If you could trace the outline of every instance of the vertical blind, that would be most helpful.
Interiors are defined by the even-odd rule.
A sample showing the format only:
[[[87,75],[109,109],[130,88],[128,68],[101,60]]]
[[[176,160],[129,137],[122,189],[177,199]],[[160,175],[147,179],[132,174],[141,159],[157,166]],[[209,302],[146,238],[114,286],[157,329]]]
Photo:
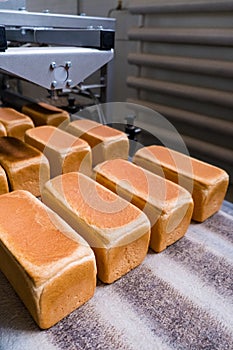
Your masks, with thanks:
[[[138,67],[136,75],[127,77],[127,85],[134,90],[134,97],[128,98],[128,102],[143,105],[157,111],[167,118],[176,128],[184,139],[191,155],[201,158],[225,169],[229,172],[233,184],[233,1],[221,0],[203,1],[197,0],[139,1],[130,2],[129,10],[132,14],[141,15],[140,26],[131,28],[128,33],[129,40],[138,41],[138,50],[128,55],[128,62]]]

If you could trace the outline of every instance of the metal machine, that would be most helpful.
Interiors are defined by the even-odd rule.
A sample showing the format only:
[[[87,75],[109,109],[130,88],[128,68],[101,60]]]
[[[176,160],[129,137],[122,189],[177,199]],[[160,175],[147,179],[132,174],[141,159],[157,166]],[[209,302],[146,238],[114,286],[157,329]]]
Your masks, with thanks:
[[[22,7],[24,1],[0,1],[0,73],[5,77],[14,77],[25,80],[40,86],[50,91],[52,96],[56,92],[75,88],[93,73],[101,69],[102,74],[102,78],[98,87],[102,89],[106,87],[105,74],[106,76],[106,66],[112,59],[114,55],[114,44],[115,20],[111,18],[105,18],[81,16],[64,15],[45,13],[28,12]],[[2,101],[9,100],[11,93],[7,86],[6,79],[2,79],[1,94]],[[21,6],[19,9],[19,2]]]
[[[3,104],[10,105],[19,110],[29,101],[28,97],[20,94],[19,91],[12,91],[7,81],[15,77],[20,81],[24,80],[44,88],[49,91],[50,103],[55,104],[65,96],[68,103],[64,108],[70,112],[72,118],[89,118],[125,131],[131,141],[139,141],[145,144],[150,143],[154,140],[153,135],[144,132],[134,124],[135,115],[143,114],[142,120],[146,115],[129,104],[110,104],[101,105],[108,101],[106,91],[108,87],[108,64],[114,56],[115,19],[81,16],[62,15],[46,13],[36,13],[28,12],[23,8],[17,9],[14,1],[0,2],[0,73],[8,78],[2,80],[2,85],[0,91]],[[92,109],[73,105],[75,100],[68,96],[75,95],[88,95]],[[101,71],[99,84],[89,85],[82,82],[97,70]],[[2,5],[6,6],[7,2],[12,8],[2,9]],[[99,88],[99,96],[92,91]]]

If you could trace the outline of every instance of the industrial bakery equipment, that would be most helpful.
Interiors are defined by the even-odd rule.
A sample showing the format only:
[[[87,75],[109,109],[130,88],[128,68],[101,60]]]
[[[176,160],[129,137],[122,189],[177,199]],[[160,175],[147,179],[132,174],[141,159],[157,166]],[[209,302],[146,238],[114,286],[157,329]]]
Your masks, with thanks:
[[[110,63],[114,55],[115,18],[106,18],[58,14],[29,12],[24,9],[25,1],[0,1],[0,71],[2,77],[0,83],[1,102],[5,105],[10,105],[19,110],[23,105],[28,103],[29,96],[25,95],[21,82],[26,81],[43,88],[50,103],[68,110],[73,118],[90,118],[126,132],[131,141],[133,153],[137,144],[148,145],[158,143],[163,138],[157,128],[162,122],[162,129],[165,129],[166,143],[169,144],[171,138],[170,132],[167,137],[167,129],[171,129],[158,113],[148,110],[136,105],[124,103],[112,103],[110,96],[111,86],[111,74]],[[85,80],[98,70],[99,74],[97,83],[90,82]],[[89,99],[84,104],[77,102],[77,96]],[[16,77],[17,83],[12,89],[12,77]],[[84,108],[88,106],[95,107],[94,110]],[[111,105],[102,106],[106,102],[111,102]],[[173,138],[177,142],[176,132]],[[31,93],[33,89],[26,89]],[[172,137],[175,130],[172,129]]]
[[[75,87],[96,71],[101,70],[101,81],[98,87],[102,88],[106,88],[106,66],[112,59],[114,55],[114,43],[115,19],[94,17],[31,12],[26,11],[24,7],[26,1],[0,1],[0,71],[2,75],[1,97],[3,101],[15,100],[19,101],[19,96],[12,98],[12,92],[9,90],[6,77],[14,77],[25,80],[42,87],[53,93],[56,91],[67,90]]]

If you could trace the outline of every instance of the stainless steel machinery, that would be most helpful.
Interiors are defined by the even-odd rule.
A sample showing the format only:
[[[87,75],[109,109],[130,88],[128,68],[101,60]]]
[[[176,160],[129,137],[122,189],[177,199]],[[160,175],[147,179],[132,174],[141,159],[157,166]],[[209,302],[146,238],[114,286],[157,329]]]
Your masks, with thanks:
[[[106,73],[106,65],[113,59],[114,53],[114,44],[115,20],[111,18],[105,18],[82,16],[29,12],[24,9],[24,1],[0,1],[0,73],[4,76],[19,78],[40,86],[52,92],[65,90],[75,88],[93,73],[101,69],[103,73],[100,88],[106,88],[106,82],[103,78]],[[3,101],[8,99],[10,92],[4,78],[1,88],[1,97]]]

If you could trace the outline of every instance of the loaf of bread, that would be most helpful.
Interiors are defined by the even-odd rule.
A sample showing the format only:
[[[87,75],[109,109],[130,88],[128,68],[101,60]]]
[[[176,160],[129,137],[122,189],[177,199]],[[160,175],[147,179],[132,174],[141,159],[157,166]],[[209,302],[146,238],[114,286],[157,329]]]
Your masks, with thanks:
[[[229,181],[229,176],[224,170],[199,160],[193,158],[176,151],[160,146],[148,146],[137,151],[133,159],[133,162],[149,170],[154,173],[161,175],[161,173],[168,179],[185,187],[191,192],[194,203],[194,209],[192,219],[199,222],[202,222],[219,210],[224,199],[227,189]]]
[[[3,136],[7,136],[7,134],[6,129],[3,123],[1,121],[0,123],[0,137]]]
[[[87,142],[72,135],[56,127],[47,125],[45,126],[36,127],[27,131],[25,135],[25,142],[43,152],[49,161],[50,165],[50,172],[51,178],[68,172],[79,171],[89,176],[92,174],[92,160],[91,149]]]
[[[19,190],[0,196],[0,268],[10,282],[40,328],[45,329],[51,327],[93,296],[96,284],[96,266],[93,252],[86,242],[58,216],[31,194],[26,191]]]
[[[121,196],[135,205],[145,213],[149,218],[151,226],[151,232],[150,247],[156,252],[160,252],[184,236],[190,223],[193,210],[193,201],[190,193],[181,187],[169,181],[125,160],[119,159],[110,160],[98,165],[94,169],[94,175],[97,181],[108,188]]]
[[[90,178],[78,172],[74,172],[61,175],[47,182],[42,192],[42,201],[56,212],[88,242],[93,249],[96,257],[97,269],[98,278],[105,283],[112,283],[142,262],[147,253],[150,236],[150,224],[146,215],[137,208]]]
[[[93,162],[93,166],[106,160],[111,159],[119,158],[128,159],[129,149],[129,141],[126,134],[122,132],[108,126],[89,120],[80,119],[82,120],[76,120],[70,123],[69,124],[66,130],[67,131],[75,136],[79,137],[88,142],[92,149]]]
[[[7,177],[5,172],[3,168],[2,167],[1,165],[0,167],[0,195],[5,193],[9,192],[9,189]]]
[[[36,196],[40,196],[40,189],[44,184],[50,177],[49,163],[46,157],[40,151],[18,139],[11,137],[0,137],[0,164],[4,169],[7,175],[10,190],[27,190]]]
[[[48,125],[58,126],[62,128],[66,126],[69,122],[70,120],[69,113],[65,111],[64,110],[43,102],[38,102],[40,103],[35,103],[27,104],[22,107],[22,112],[28,115],[33,121],[35,126]]]
[[[26,130],[34,127],[33,121],[27,116],[24,114],[17,111],[12,108],[11,108],[4,107],[0,108],[0,122],[4,125],[6,132],[7,136],[9,136],[17,138],[23,141],[24,139],[24,135]]]

